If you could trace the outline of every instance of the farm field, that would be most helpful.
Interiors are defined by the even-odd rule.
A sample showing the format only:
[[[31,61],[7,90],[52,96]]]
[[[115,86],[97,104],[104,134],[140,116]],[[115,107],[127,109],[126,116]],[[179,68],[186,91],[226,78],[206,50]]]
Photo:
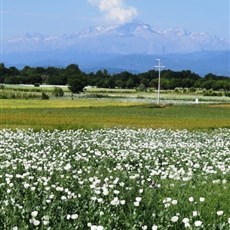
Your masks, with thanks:
[[[121,230],[125,229],[129,230],[148,229],[152,230],[205,229],[217,229],[230,230],[230,110],[229,103],[222,103],[216,99],[215,103],[194,103],[195,96],[177,97],[170,95],[178,101],[191,99],[190,103],[163,104],[159,106],[146,100],[147,94],[138,94],[139,98],[131,99],[134,95],[117,95],[107,92],[101,97],[89,98],[85,97],[44,100],[36,99],[0,99],[0,229],[11,229],[15,230],[28,229],[60,229]]]
[[[230,129],[218,129],[208,132],[179,130],[151,129],[124,129],[114,128],[88,131],[84,129],[58,131],[60,130],[35,132],[31,130],[18,130],[14,131],[7,129],[0,130],[0,223],[1,229],[101,229],[142,229],[175,229],[217,229],[230,230]]]
[[[126,102],[110,100],[77,99],[73,100],[0,100],[1,113],[0,111],[0,128],[32,128],[37,130],[44,129],[49,130],[58,129],[62,130],[67,129],[74,129],[83,128],[88,129],[107,128],[120,127],[124,128],[128,127],[133,128],[156,128],[179,129],[187,129],[192,130],[197,129],[230,128],[230,112],[228,104],[220,105],[198,105],[194,104],[186,105],[168,105],[158,108],[158,106],[141,102]]]
[[[81,95],[74,95],[74,99],[83,98],[98,98],[119,99],[125,101],[144,101],[148,103],[152,102],[156,103],[157,93],[156,89],[149,89],[145,92],[138,91],[134,89],[110,89],[104,88],[86,87],[84,91]],[[0,89],[0,98],[5,99],[41,99],[41,93],[43,92],[47,94],[53,100],[53,92],[55,88],[62,89],[64,93],[64,97],[61,99],[67,100],[71,99],[71,93],[67,86],[58,86],[42,85],[39,87],[35,87],[32,85],[3,85],[6,87],[4,89]],[[224,93],[221,91],[216,91],[217,94],[222,94],[222,96],[203,96],[203,90],[201,89],[196,92],[191,92],[187,89],[178,89],[176,90],[161,90],[161,102],[164,104],[172,103],[175,104],[185,104],[194,102],[197,98],[201,103],[230,103],[230,97],[223,96]]]

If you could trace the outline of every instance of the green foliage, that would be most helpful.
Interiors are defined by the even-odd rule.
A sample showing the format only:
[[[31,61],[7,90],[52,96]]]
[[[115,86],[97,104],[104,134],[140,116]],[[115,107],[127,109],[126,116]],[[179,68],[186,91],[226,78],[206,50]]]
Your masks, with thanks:
[[[65,74],[69,76],[71,76],[81,74],[81,70],[79,69],[78,65],[74,64],[71,64],[67,66],[65,70]]]
[[[217,92],[219,93],[212,91],[214,90],[206,90],[203,95],[206,96],[223,96],[221,92]]]
[[[58,87],[55,87],[52,93],[55,97],[63,97],[64,96],[64,92],[62,88]]]
[[[177,88],[175,88],[174,91],[176,93],[181,93],[181,89]]]
[[[2,90],[5,89],[5,85],[0,85],[0,89]]]
[[[190,87],[192,88],[189,88],[189,92],[192,93],[194,93],[198,90],[194,87]]]
[[[230,97],[230,92],[225,92],[225,96],[228,97]]]
[[[84,87],[87,86],[87,80],[85,75],[83,74],[78,74],[71,76],[68,81],[69,90],[73,93],[78,93],[83,92]]]
[[[0,98],[3,99],[34,99],[38,98],[37,99],[41,97],[40,94],[39,94],[35,92],[26,91],[22,90],[22,91],[18,89],[9,89],[5,87],[4,89],[0,91]]]
[[[147,90],[146,86],[142,83],[138,86],[137,90],[142,92]]]
[[[49,98],[48,94],[47,94],[43,92],[42,93],[42,98],[40,99],[44,100],[48,100]]]
[[[130,89],[134,88],[138,88],[140,84],[144,84],[147,88],[152,87],[157,88],[158,82],[158,71],[152,70],[142,73],[135,74],[125,71],[111,75],[107,70],[99,70],[95,73],[92,72],[88,74],[82,72],[77,64],[69,64],[66,68],[48,67],[47,68],[41,67],[35,67],[25,66],[21,71],[14,67],[7,68],[2,63],[0,66],[0,83],[15,84],[39,84],[62,85],[72,84],[76,76],[84,75],[88,85],[106,88],[126,88]],[[216,91],[219,90],[230,91],[230,78],[225,76],[219,76],[209,73],[203,78],[189,70],[176,71],[168,70],[163,70],[161,76],[161,89],[170,90],[177,88],[202,88],[207,90],[212,89]],[[81,88],[80,85],[78,90],[71,87],[73,91],[81,92]]]
[[[126,88],[131,89],[135,87],[135,86],[134,82],[132,78],[130,78],[127,80],[126,87]]]

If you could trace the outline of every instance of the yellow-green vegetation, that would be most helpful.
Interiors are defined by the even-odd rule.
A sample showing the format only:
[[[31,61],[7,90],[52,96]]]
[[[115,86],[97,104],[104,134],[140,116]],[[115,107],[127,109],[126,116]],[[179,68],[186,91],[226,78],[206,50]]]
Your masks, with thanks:
[[[55,100],[13,100],[8,99],[10,100],[0,100],[0,108],[3,109],[26,109],[30,108],[33,109],[40,108],[38,109],[47,108],[53,109],[68,108],[76,108],[89,107],[93,107],[118,106],[131,106],[140,105],[144,103],[132,102],[118,102],[111,100],[104,101],[98,100],[85,99],[69,100],[63,100],[59,99]]]
[[[0,106],[1,110],[0,117],[0,128],[33,128],[38,130],[41,129],[62,129],[60,130],[84,128],[89,129],[113,127],[150,128],[183,129],[205,129],[230,127],[230,111],[228,106],[218,107],[207,105],[175,105],[159,107],[141,103],[133,102],[116,102],[112,100],[102,101],[103,100],[79,99],[77,100],[49,100],[45,101],[39,100],[0,100]]]

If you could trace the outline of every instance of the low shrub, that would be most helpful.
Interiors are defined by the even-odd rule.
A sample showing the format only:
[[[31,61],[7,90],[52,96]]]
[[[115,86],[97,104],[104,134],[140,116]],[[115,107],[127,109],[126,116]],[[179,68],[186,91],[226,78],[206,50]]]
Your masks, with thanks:
[[[55,87],[52,93],[55,97],[63,97],[64,96],[64,92],[62,88],[58,87]]]
[[[49,100],[49,97],[46,93],[42,92],[42,100]]]
[[[223,96],[221,92],[218,93],[211,90],[208,90],[204,92],[203,96]]]

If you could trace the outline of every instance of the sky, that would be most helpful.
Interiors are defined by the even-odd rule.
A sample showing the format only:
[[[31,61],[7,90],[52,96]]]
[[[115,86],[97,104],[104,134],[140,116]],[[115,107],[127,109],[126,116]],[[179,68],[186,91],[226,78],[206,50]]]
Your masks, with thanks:
[[[132,20],[138,20],[151,25],[159,29],[165,29],[175,27],[183,28],[195,32],[206,32],[210,34],[216,35],[221,38],[230,39],[230,1],[228,0],[138,0],[1,0],[1,37],[3,40],[25,33],[58,34],[63,34],[77,32],[90,26],[115,24],[128,22]]]

